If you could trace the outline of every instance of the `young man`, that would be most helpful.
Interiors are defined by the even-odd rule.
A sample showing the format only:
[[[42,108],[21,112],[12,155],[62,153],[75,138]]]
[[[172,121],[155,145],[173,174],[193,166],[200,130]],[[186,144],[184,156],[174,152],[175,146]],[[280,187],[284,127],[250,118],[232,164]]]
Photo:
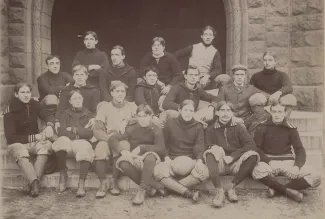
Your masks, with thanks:
[[[211,124],[206,130],[205,135],[206,145],[209,149],[204,154],[204,159],[209,171],[212,182],[216,189],[216,195],[212,204],[215,207],[222,207],[224,202],[225,193],[225,189],[220,186],[220,175],[225,175],[230,174],[235,176],[226,189],[227,197],[230,202],[237,202],[238,199],[235,188],[239,184],[247,177],[251,175],[253,169],[259,160],[259,155],[256,151],[256,147],[254,142],[247,131],[244,125],[235,123],[232,121],[234,108],[231,102],[222,101],[217,104],[216,112],[217,118],[214,124]]]
[[[54,95],[58,97],[60,92],[64,87],[73,82],[73,78],[67,73],[65,72],[60,72],[60,60],[58,56],[56,55],[49,55],[45,60],[48,71],[41,75],[37,78],[38,89],[40,97],[39,98],[39,102],[40,102],[48,95]]]
[[[179,63],[173,55],[165,51],[165,40],[161,37],[155,37],[152,41],[152,52],[147,53],[142,59],[140,63],[139,71],[140,73],[140,77],[143,77],[145,69],[149,66],[155,66],[158,70],[158,84],[163,88],[161,92],[162,95],[166,95],[170,90],[171,86],[175,84],[183,79],[183,77]]]
[[[192,45],[178,51],[173,55],[179,60],[183,58],[189,58],[188,65],[196,65],[198,68],[200,76],[200,85],[206,90],[210,90],[218,88],[230,82],[231,78],[227,74],[223,74],[222,71],[221,57],[218,51],[212,44],[216,36],[216,32],[214,28],[210,26],[207,26],[202,29],[201,39],[203,40],[200,43]]]
[[[316,187],[320,184],[321,178],[320,173],[312,167],[305,165],[306,159],[306,152],[303,146],[297,129],[294,125],[287,121],[286,116],[288,112],[285,105],[278,103],[273,103],[270,108],[271,117],[259,125],[255,133],[254,139],[258,148],[260,149],[261,161],[255,168],[253,172],[253,177],[269,187],[269,196],[273,197],[276,192],[289,197],[298,202],[303,201],[303,194],[297,191],[311,187]],[[274,178],[277,175],[282,175],[287,177],[292,180],[284,186]]]
[[[193,118],[195,111],[195,103],[191,100],[185,100],[180,104],[179,109],[180,115],[176,118],[167,121],[167,123],[164,129],[165,144],[168,152],[164,162],[157,164],[154,170],[154,177],[159,181],[167,188],[195,201],[193,202],[198,202],[200,193],[190,190],[196,185],[207,179],[209,175],[208,169],[202,160],[205,147],[204,144],[204,134],[203,125],[195,120]],[[180,177],[182,178],[180,180],[176,179]]]
[[[112,48],[111,53],[111,57],[112,65],[109,66],[107,72],[101,72],[100,75],[99,83],[101,94],[101,101],[106,101],[108,102],[112,100],[112,96],[110,94],[109,89],[111,82],[116,80],[121,81],[127,85],[129,89],[126,98],[127,101],[132,102],[134,101],[134,93],[135,87],[137,83],[137,70],[133,67],[127,64],[125,61],[126,56],[124,48],[118,45]]]
[[[27,187],[25,188],[27,193],[34,197],[38,196],[40,191],[40,183],[48,157],[51,153],[51,142],[47,140],[53,136],[53,128],[47,125],[43,132],[39,132],[37,119],[39,118],[43,119],[40,113],[40,106],[38,102],[31,98],[31,85],[24,83],[17,83],[14,88],[14,97],[12,101],[4,112],[4,130],[8,145],[8,153],[14,158],[24,175],[24,177],[29,181]],[[29,161],[30,154],[37,156],[34,165]]]
[[[117,181],[119,177],[119,172],[116,166],[116,162],[120,155],[120,153],[110,152],[111,150],[108,142],[111,136],[117,133],[123,134],[125,132],[125,128],[128,123],[136,113],[136,105],[132,103],[125,100],[126,94],[128,89],[127,85],[120,81],[111,82],[109,90],[110,94],[113,98],[111,102],[101,102],[98,106],[97,113],[94,130],[94,137],[100,141],[96,146],[94,150],[95,154],[95,161],[96,171],[98,176],[101,183],[99,190],[98,197],[104,197],[106,193],[106,163],[111,154],[113,158],[113,166],[112,164],[113,171],[112,182],[111,186],[110,193],[114,195],[120,195],[120,190],[117,185]],[[125,141],[119,141],[119,148],[123,149],[130,150],[130,146],[129,142]]]
[[[114,152],[122,154],[116,163],[117,168],[133,180],[136,184],[141,185],[133,201],[133,204],[139,205],[143,203],[147,195],[153,195],[158,188],[159,193],[165,194],[162,185],[153,179],[153,173],[155,165],[161,161],[160,157],[164,157],[165,153],[165,147],[162,129],[153,123],[153,110],[147,105],[142,104],[138,106],[136,116],[138,121],[132,121],[127,125],[125,133],[112,136],[109,140],[109,144]],[[130,150],[124,150],[120,151],[119,144],[121,140],[128,140],[130,144]]]

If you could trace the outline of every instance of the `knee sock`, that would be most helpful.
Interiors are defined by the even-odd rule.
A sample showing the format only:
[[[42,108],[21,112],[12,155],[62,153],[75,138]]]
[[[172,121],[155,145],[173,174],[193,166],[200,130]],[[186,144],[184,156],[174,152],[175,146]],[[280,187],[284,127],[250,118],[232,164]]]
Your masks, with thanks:
[[[35,171],[33,166],[31,162],[30,163],[29,158],[25,158],[19,158],[17,163],[19,166],[25,177],[29,182],[31,184],[33,181],[37,179],[36,171]]]
[[[294,179],[290,181],[290,182],[286,184],[286,187],[292,189],[297,190],[301,190],[311,187],[308,183],[304,178],[296,178],[298,179]]]
[[[267,176],[261,179],[259,179],[259,181],[270,188],[275,190],[275,191],[280,193],[282,194],[286,194],[286,189],[287,187],[279,182],[278,181],[275,177],[269,176]]]
[[[143,162],[144,163],[143,168],[141,175],[141,183],[148,185],[156,189],[162,189],[163,187],[163,185],[159,182],[156,181],[153,177],[154,168],[156,164],[156,157],[153,155],[149,155],[147,156],[146,156]]]
[[[117,180],[119,178],[120,174],[119,168],[118,170],[116,167],[116,163],[119,157],[113,157],[112,168],[112,176],[113,180]]]
[[[66,168],[66,162],[67,152],[65,151],[61,150],[56,152],[57,163],[58,169],[60,172],[65,170]]]
[[[88,161],[80,161],[80,171],[79,178],[83,180],[86,180],[90,166],[90,162]]]
[[[212,154],[209,153],[208,152],[206,161],[209,172],[210,177],[214,186],[217,188],[221,186],[220,181],[220,175],[218,165],[219,163]]]
[[[188,189],[178,182],[172,178],[170,177],[166,178],[163,178],[161,181],[161,182],[165,187],[182,195],[184,195],[188,190]]]
[[[257,156],[255,155],[253,156],[251,156],[244,161],[241,165],[238,172],[235,176],[233,180],[232,181],[233,185],[235,186],[239,184],[241,182],[252,173],[252,171],[256,164],[257,160]]]
[[[119,164],[119,166],[122,170],[125,175],[126,175],[133,181],[137,184],[140,185],[141,177],[141,175],[139,171],[133,166],[128,162],[126,161],[121,161]]]
[[[34,168],[37,175],[38,179],[41,179],[43,175],[44,171],[45,165],[48,159],[48,155],[38,155],[34,164]]]
[[[102,181],[106,179],[106,160],[95,160],[95,167],[97,175],[100,181]]]

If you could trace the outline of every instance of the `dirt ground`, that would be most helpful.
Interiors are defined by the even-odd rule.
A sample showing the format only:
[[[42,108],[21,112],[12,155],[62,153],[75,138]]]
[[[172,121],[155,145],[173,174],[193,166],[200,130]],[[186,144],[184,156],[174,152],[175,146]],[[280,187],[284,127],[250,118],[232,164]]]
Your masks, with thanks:
[[[136,191],[128,191],[117,197],[108,195],[103,199],[95,199],[96,190],[88,190],[86,197],[79,199],[75,197],[75,188],[59,195],[54,189],[47,189],[37,198],[33,198],[23,195],[20,191],[14,190],[2,189],[2,212],[3,218],[13,219],[17,218],[32,219],[30,218],[51,219],[57,218],[68,219],[95,219],[100,218],[117,219],[195,219],[199,218],[206,219],[214,218],[231,219],[285,219],[289,218],[302,219],[306,218],[311,219],[325,219],[323,205],[320,190],[308,190],[303,203],[296,203],[284,197],[276,197],[272,199],[267,198],[264,190],[239,190],[238,193],[240,201],[234,204],[227,201],[222,209],[215,209],[210,206],[214,194],[202,193],[200,202],[192,205],[191,201],[175,195],[170,195],[164,198],[158,197],[148,198],[142,206],[132,206],[131,201]]]

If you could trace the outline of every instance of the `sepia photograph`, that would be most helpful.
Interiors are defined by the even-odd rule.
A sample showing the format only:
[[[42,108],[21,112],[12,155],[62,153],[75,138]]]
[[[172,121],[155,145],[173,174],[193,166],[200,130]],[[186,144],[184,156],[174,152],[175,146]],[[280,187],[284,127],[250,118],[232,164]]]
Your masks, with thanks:
[[[0,83],[0,186],[0,218],[9,219],[221,219],[325,219],[324,186],[325,156],[324,147],[324,0],[8,0],[0,0],[0,60],[1,64]]]

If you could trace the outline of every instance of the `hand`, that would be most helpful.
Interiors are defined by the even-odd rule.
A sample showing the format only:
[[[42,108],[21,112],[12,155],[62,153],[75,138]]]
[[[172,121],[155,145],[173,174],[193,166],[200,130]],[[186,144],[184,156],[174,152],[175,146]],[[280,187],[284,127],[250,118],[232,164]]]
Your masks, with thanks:
[[[67,83],[66,86],[69,86],[70,84],[71,83]]]
[[[295,179],[299,177],[299,173],[300,171],[298,166],[294,166],[289,169],[287,174],[288,178],[293,179]]]
[[[126,120],[123,120],[120,125],[118,130],[120,134],[124,134],[125,133],[125,129],[127,124]]]
[[[157,116],[153,116],[153,123],[160,127],[160,128],[164,128],[164,124]]]
[[[203,120],[205,121],[209,121],[213,120],[214,114],[214,107],[210,106],[211,107],[208,107],[204,116]]]
[[[211,76],[207,75],[203,77],[200,79],[200,83],[204,88],[206,86],[209,81],[209,77]]]
[[[241,118],[233,116],[232,121],[237,124],[244,124],[244,120]]]
[[[170,85],[166,85],[168,86],[165,86],[161,92],[161,94],[166,95],[170,90],[171,86]]]
[[[270,94],[269,101],[271,103],[278,102],[279,98],[281,97],[282,93],[281,91],[278,91],[276,92],[271,95]]]
[[[226,164],[231,164],[229,163],[233,162],[234,158],[233,160],[233,157],[229,156],[226,156],[223,158]]]
[[[66,130],[68,131],[72,131],[72,127],[67,127]]]
[[[60,124],[59,122],[55,122],[55,132],[58,133],[59,132]]]
[[[89,65],[88,69],[89,71],[92,70],[96,70],[101,69],[101,66],[96,64],[92,64],[94,65]]]
[[[44,130],[45,138],[48,139],[52,137],[54,133],[53,130],[53,128],[51,126],[47,126]]]
[[[133,151],[132,149],[132,152],[131,152],[133,156],[135,156],[139,155],[140,151],[140,146],[136,147]]]
[[[165,84],[159,80],[157,80],[157,84],[161,87],[165,87]]]
[[[41,141],[42,139],[42,134],[36,134],[35,137],[36,142],[37,141]]]
[[[85,127],[86,128],[91,128],[89,129],[93,130],[95,123],[95,118],[92,118],[92,120],[91,118]]]

